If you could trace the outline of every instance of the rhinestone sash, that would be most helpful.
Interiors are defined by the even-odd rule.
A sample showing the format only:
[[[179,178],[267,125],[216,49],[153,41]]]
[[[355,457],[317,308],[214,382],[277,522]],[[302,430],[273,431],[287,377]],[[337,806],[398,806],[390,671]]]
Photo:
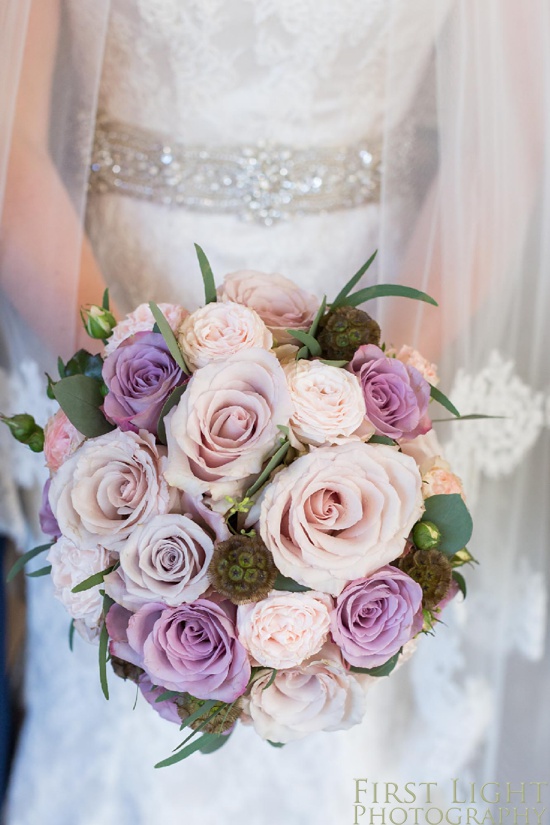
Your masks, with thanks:
[[[304,150],[267,142],[253,145],[212,147],[187,145],[174,142],[157,133],[100,117],[97,123],[90,175],[90,189],[92,193],[115,192],[173,207],[181,207],[200,212],[227,213],[268,226],[297,214],[318,213],[355,207],[377,200],[379,196],[381,167],[379,153],[364,144],[346,147],[317,147]]]

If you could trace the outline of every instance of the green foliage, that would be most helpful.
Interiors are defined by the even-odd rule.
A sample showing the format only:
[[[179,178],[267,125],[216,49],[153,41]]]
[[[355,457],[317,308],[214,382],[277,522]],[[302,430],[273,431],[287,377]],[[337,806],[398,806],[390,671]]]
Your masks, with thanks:
[[[30,561],[38,555],[48,550],[53,546],[53,542],[51,542],[32,549],[20,556],[11,568],[7,576],[6,580],[9,584],[15,577],[26,565]]]
[[[100,383],[95,379],[85,374],[74,374],[62,379],[54,385],[53,390],[56,399],[70,421],[82,435],[91,438],[106,434],[114,429],[114,425],[107,421],[101,409],[103,402],[103,396]]]
[[[425,511],[421,520],[431,522],[437,526],[441,533],[441,537],[438,549],[446,555],[452,557],[466,546],[471,537],[473,526],[472,518],[462,498],[458,493],[449,495],[437,495],[428,497],[425,501]]]
[[[279,591],[298,592],[306,592],[312,589],[300,584],[291,578],[286,577],[279,573],[273,586],[274,589]]]
[[[158,438],[161,443],[166,444],[167,442],[165,424],[165,417],[179,402],[187,387],[187,383],[175,388],[166,401],[161,410],[157,427],[157,432]]]
[[[460,414],[456,407],[452,403],[441,391],[432,385],[430,385],[430,395],[432,399],[436,401],[455,416],[455,417],[460,418]]]
[[[267,480],[275,468],[281,464],[285,457],[290,447],[290,442],[285,439],[270,460],[254,484],[246,491],[245,496],[250,498],[254,496]]]
[[[344,304],[347,297],[351,291],[358,283],[365,273],[367,272],[377,255],[377,249],[367,261],[349,281],[345,285],[337,296],[333,303],[331,304],[331,308],[333,309]]]
[[[205,293],[205,304],[217,301],[217,296],[215,282],[211,267],[207,257],[203,250],[199,245],[195,244],[195,248],[203,280]]]
[[[161,310],[154,302],[150,302],[149,305],[157,326],[165,341],[170,353],[178,365],[185,373],[189,374],[189,370],[187,366],[174,334],[169,324]]]
[[[370,668],[361,668],[353,666],[350,667],[351,672],[365,674],[375,677],[384,677],[389,675],[395,668],[402,650],[401,648],[399,651],[386,662],[378,667]]]

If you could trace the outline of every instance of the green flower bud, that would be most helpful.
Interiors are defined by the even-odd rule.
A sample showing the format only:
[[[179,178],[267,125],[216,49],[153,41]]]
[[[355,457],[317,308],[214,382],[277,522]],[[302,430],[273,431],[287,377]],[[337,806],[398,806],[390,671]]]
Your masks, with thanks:
[[[441,532],[437,526],[433,523],[428,521],[420,521],[414,527],[412,533],[412,539],[416,547],[422,550],[427,550],[436,548],[439,546],[441,539]]]
[[[110,337],[117,322],[112,313],[108,310],[96,305],[92,305],[89,307],[81,310],[81,318],[87,333],[91,338],[104,340]]]
[[[44,444],[44,433],[43,428],[39,426],[31,415],[27,414],[18,414],[9,418],[0,414],[0,419],[8,426],[14,438],[21,443],[25,444],[34,452],[42,452]]]

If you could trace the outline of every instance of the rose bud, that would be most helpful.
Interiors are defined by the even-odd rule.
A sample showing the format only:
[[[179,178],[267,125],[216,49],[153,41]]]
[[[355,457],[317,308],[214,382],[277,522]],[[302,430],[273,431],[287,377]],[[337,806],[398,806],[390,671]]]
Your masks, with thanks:
[[[16,414],[10,418],[0,414],[0,419],[8,426],[14,438],[21,443],[26,445],[34,452],[41,452],[44,447],[44,433],[43,428],[39,426],[31,415],[27,414]]]
[[[437,526],[433,523],[428,521],[420,521],[414,527],[412,533],[412,539],[416,547],[422,550],[428,550],[433,548],[437,548],[441,540],[441,532]]]
[[[110,337],[117,322],[112,313],[108,310],[96,305],[91,305],[90,307],[81,309],[81,318],[87,333],[91,338],[104,340]]]

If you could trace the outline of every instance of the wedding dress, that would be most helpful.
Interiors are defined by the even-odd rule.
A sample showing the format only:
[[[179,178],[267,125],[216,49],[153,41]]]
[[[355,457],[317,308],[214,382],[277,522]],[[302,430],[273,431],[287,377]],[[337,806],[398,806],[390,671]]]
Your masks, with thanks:
[[[181,302],[191,310],[201,303],[202,284],[192,242],[205,248],[217,278],[237,269],[252,268],[285,274],[307,289],[331,297],[378,246],[383,228],[375,177],[393,171],[377,167],[389,115],[395,130],[414,102],[433,52],[433,31],[444,25],[447,3],[419,3],[415,15],[395,30],[387,0],[194,0],[123,0],[112,4],[98,98],[98,122],[86,226],[100,266],[120,310],[128,311],[146,300]],[[144,825],[159,820],[168,823],[270,823],[330,825],[352,822],[356,776],[392,781],[433,779],[466,769],[488,729],[494,697],[487,679],[474,673],[465,680],[461,630],[467,618],[461,603],[450,609],[449,628],[441,628],[435,639],[423,639],[416,659],[369,691],[366,721],[351,731],[317,735],[278,750],[261,741],[251,729],[240,727],[226,747],[209,757],[196,756],[175,768],[156,771],[152,767],[180,742],[177,728],[161,720],[139,696],[133,711],[134,686],[111,677],[109,703],[100,695],[96,649],[77,639],[69,652],[67,614],[53,598],[48,579],[29,580],[29,631],[26,692],[27,715],[17,755],[8,808],[8,825]],[[187,146],[206,153],[201,169],[222,155],[247,168],[242,185],[244,209],[219,211],[219,191],[200,191],[195,208],[177,204],[177,157]],[[281,209],[281,169],[301,152],[315,165],[327,146],[343,151],[352,177],[357,171],[345,150],[364,160],[369,190],[351,207],[336,184],[331,194],[327,164],[297,195],[293,190]],[[336,208],[303,214],[292,205],[296,197],[327,188]],[[386,57],[390,35],[394,75],[400,78],[399,95],[388,114]],[[463,375],[456,387],[483,412],[486,399],[467,391],[475,377]],[[118,140],[130,145],[129,170],[112,157]],[[151,146],[143,167],[135,166],[135,142]],[[32,408],[32,366],[27,366],[28,409]],[[537,595],[539,613],[531,624],[543,626],[543,595]],[[423,120],[428,148],[432,113],[427,110]],[[543,639],[532,641],[533,660],[539,657]],[[277,197],[257,203],[262,188]],[[479,469],[464,466],[480,485]],[[525,427],[545,425],[542,414]],[[454,444],[453,460],[460,461],[461,451]],[[544,408],[542,394],[533,407]],[[85,39],[86,27],[75,33]]]

